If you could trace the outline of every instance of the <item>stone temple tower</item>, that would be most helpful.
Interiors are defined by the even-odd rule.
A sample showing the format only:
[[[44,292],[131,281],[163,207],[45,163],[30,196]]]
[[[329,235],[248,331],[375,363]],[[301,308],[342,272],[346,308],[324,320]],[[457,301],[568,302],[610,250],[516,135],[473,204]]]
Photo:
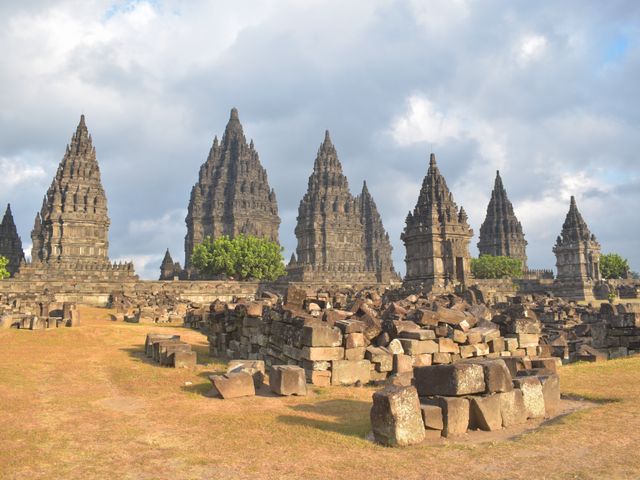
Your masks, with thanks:
[[[600,245],[588,227],[577,207],[575,197],[571,196],[569,211],[564,222],[561,234],[557,239],[553,251],[556,256],[557,275],[554,287],[554,293],[559,296],[576,300],[590,300],[594,299],[593,290],[594,282],[601,280],[599,263],[600,259]]]
[[[18,234],[11,210],[10,204],[8,205],[1,223],[0,224],[0,256],[4,257],[8,259],[8,271],[12,277],[18,270],[21,264],[25,259],[21,239]]]
[[[200,168],[198,181],[192,189],[186,218],[187,232],[185,239],[185,267],[188,271],[192,268],[190,258],[196,245],[200,244],[208,236],[215,238],[225,235],[232,237],[241,234],[256,236],[278,242],[278,232],[280,221],[275,193],[269,186],[266,170],[262,166],[252,140],[248,145],[238,115],[238,111],[233,108],[221,142],[215,138],[207,160]]]
[[[96,152],[86,125],[83,114],[51,185],[43,201],[42,209],[36,216],[32,237],[32,261],[50,262],[108,264],[108,232],[110,221],[108,216],[106,196],[101,183],[100,171],[96,158]]]
[[[295,231],[298,242],[296,251],[287,267],[289,280],[309,282],[365,283],[387,282],[395,276],[391,261],[391,247],[374,203],[365,184],[362,194],[356,198],[351,195],[347,179],[343,172],[336,150],[327,131],[315,159],[313,172],[309,178],[307,191],[300,203]]]
[[[524,270],[527,265],[526,247],[527,245],[521,224],[515,216],[513,205],[509,200],[498,170],[496,176],[495,183],[487,209],[486,218],[480,229],[480,239],[478,246],[480,255],[505,256],[520,260]]]
[[[110,222],[107,210],[107,200],[101,181],[100,169],[96,157],[96,152],[82,114],[80,121],[43,201],[42,208],[36,215],[32,234],[32,262],[20,269],[19,277],[24,278],[36,277],[43,278],[51,278],[62,277],[68,279],[90,278],[104,280],[110,280],[134,278],[133,264],[110,265],[108,254],[108,233]]]
[[[473,232],[467,221],[467,215],[462,207],[458,210],[444,178],[439,171],[434,154],[430,155],[430,163],[427,174],[423,181],[418,200],[414,210],[408,214],[404,231],[401,236],[406,248],[406,271],[405,282],[409,284],[421,284],[427,289],[435,292],[448,290],[458,283],[463,284],[471,278],[469,245]]]

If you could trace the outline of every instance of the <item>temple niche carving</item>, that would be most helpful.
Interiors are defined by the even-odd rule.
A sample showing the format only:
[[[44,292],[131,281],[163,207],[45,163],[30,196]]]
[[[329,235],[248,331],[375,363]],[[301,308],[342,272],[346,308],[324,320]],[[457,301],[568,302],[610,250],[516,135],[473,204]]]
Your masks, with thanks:
[[[6,211],[0,224],[0,256],[5,257],[8,261],[7,269],[11,277],[15,274],[25,259],[21,238],[18,234],[12,213],[10,205],[7,205]]]
[[[398,278],[393,268],[391,257],[391,245],[374,202],[365,183],[361,194],[357,197],[352,196],[335,148],[327,131],[315,159],[313,171],[308,181],[308,189],[300,203],[295,231],[297,239],[297,248],[287,267],[289,280],[308,282],[365,283],[389,282]]]
[[[431,153],[428,171],[423,181],[418,200],[414,210],[408,214],[404,231],[401,236],[406,248],[406,269],[405,284],[421,284],[425,289],[436,292],[448,290],[457,284],[464,284],[471,278],[469,244],[474,233],[468,223],[466,213],[462,207],[458,210],[444,178],[437,167],[435,155]]]
[[[92,141],[86,125],[84,114],[80,121],[43,201],[41,210],[36,214],[32,235],[32,263],[23,265],[18,274],[18,278],[54,278],[110,280],[136,278],[132,263],[111,264],[108,257],[108,233],[110,222],[107,210],[107,200],[101,181],[100,171]]]
[[[237,111],[234,107],[231,112],[221,143],[216,136],[206,161],[200,168],[198,181],[192,189],[186,219],[187,233],[185,239],[185,267],[188,276],[193,276],[191,258],[194,248],[208,236],[215,238],[225,235],[232,237],[242,234],[265,238],[275,242],[279,241],[278,232],[280,221],[275,193],[269,186],[266,170],[262,166],[253,142],[247,143]]]
[[[557,275],[554,287],[554,294],[567,298],[577,300],[594,300],[593,289],[595,282],[601,281],[600,266],[600,245],[589,229],[578,209],[574,195],[570,201],[570,207],[564,222],[561,233],[557,238],[553,251],[556,257]]]
[[[515,215],[512,203],[509,199],[498,170],[496,174],[494,186],[488,206],[485,220],[481,226],[478,247],[480,255],[505,256],[520,260],[523,269],[527,269],[526,242],[521,224]]]

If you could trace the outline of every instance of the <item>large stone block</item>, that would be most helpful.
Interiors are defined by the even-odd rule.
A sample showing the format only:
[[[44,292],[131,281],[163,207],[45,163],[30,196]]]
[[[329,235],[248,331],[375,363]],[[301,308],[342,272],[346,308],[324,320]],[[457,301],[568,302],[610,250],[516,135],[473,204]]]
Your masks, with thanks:
[[[470,424],[472,429],[479,429],[487,431],[492,431],[502,429],[501,403],[499,394],[484,396],[476,396],[470,397]]]
[[[421,409],[423,421],[426,429],[442,431],[444,427],[442,409],[441,407],[437,405],[421,404]]]
[[[363,360],[365,357],[366,348],[362,347],[356,348],[346,348],[344,352],[344,360],[350,360],[354,361]]]
[[[434,340],[436,337],[434,330],[422,329],[418,330],[406,330],[398,333],[398,337],[402,339],[425,340]]]
[[[545,416],[545,405],[542,387],[539,379],[533,375],[529,377],[519,377],[514,379],[514,386],[521,390],[528,418],[540,418]]]
[[[560,390],[560,383],[559,376],[555,374],[538,377],[542,386],[545,409],[546,416],[555,416],[560,410],[561,395]]]
[[[411,355],[428,354],[432,354],[438,352],[439,350],[438,344],[432,340],[421,340],[405,338],[399,338],[400,341],[406,354]]]
[[[277,365],[271,367],[269,375],[269,384],[271,391],[280,395],[295,395],[302,396],[307,395],[305,370],[300,367],[292,365]]]
[[[384,389],[373,394],[373,405],[370,412],[370,416],[374,438],[378,443],[388,446],[406,446],[419,443],[425,439],[425,429],[422,417],[418,395],[414,387],[389,386]]]
[[[243,371],[250,374],[252,377],[254,382],[254,386],[257,391],[263,384],[265,376],[265,364],[264,360],[231,360],[228,365],[227,374],[234,372]]]
[[[469,426],[470,414],[470,402],[467,398],[457,397],[435,396],[437,397],[421,398],[421,403],[429,405],[435,405],[440,407],[442,411],[443,425],[443,430],[442,434],[446,437],[457,436],[465,434]]]
[[[343,358],[344,354],[344,348],[340,347],[303,347],[302,352],[302,358],[309,360],[315,361],[320,360],[339,360]]]
[[[437,365],[414,368],[415,385],[420,395],[425,396],[439,395],[454,396],[467,395],[477,393],[481,393],[485,391],[484,375],[482,366],[468,363],[458,363],[449,365]]]
[[[169,355],[169,359],[170,365],[176,368],[191,368],[197,366],[197,356],[196,352],[188,350],[190,351],[175,351]]]
[[[371,363],[367,360],[351,361],[343,360],[332,361],[331,374],[331,385],[352,385],[359,382],[363,385],[369,383],[371,376]]]
[[[224,375],[211,375],[209,378],[218,394],[224,399],[228,399],[246,396],[251,396],[255,395],[255,390],[252,376],[248,373],[244,372],[234,372]]]
[[[363,333],[351,333],[346,335],[345,342],[345,349],[359,348],[367,347]]]
[[[340,347],[342,344],[342,333],[338,328],[334,328],[324,325],[307,325],[302,327],[302,345],[310,347]]]
[[[482,359],[478,358],[465,360],[464,363],[471,363],[481,365],[483,369],[485,386],[486,386],[485,393],[494,393],[510,391],[513,389],[513,383],[511,374],[503,359]]]
[[[522,391],[518,389],[515,389],[511,391],[496,394],[500,399],[500,409],[502,420],[503,427],[509,427],[525,423],[527,419],[527,414]]]
[[[388,372],[392,371],[393,365],[393,354],[386,349],[381,347],[375,347],[371,346],[366,348],[365,356],[371,363],[376,364],[376,369],[380,372]]]
[[[146,335],[145,346],[145,353],[147,357],[153,357],[153,345],[154,341],[167,340],[173,340],[177,341],[181,339],[179,335],[166,334],[154,333],[150,333]]]
[[[174,361],[171,355],[177,352],[191,352],[191,345],[181,342],[176,342],[163,345],[160,349],[160,355],[159,362],[161,366],[174,366]]]

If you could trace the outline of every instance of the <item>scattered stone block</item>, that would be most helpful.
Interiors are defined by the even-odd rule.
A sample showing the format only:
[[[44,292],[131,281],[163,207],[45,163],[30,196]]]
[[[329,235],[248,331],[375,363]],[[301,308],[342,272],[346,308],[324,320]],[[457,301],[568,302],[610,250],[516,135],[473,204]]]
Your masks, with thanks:
[[[402,354],[397,354],[393,356],[393,364],[392,373],[405,373],[410,372],[413,377],[413,360],[411,356]]]
[[[349,348],[345,349],[344,358],[346,360],[356,361],[364,359],[366,351],[365,347],[359,347],[357,348]]]
[[[422,340],[403,338],[399,339],[405,353],[409,355],[430,354],[437,353],[439,350],[439,346],[435,341],[431,340]]]
[[[511,374],[503,359],[470,359],[465,361],[465,363],[472,363],[482,366],[484,375],[484,380],[486,388],[485,393],[495,393],[511,391],[513,388],[513,382]]]
[[[265,376],[265,362],[262,360],[231,360],[228,365],[227,374],[234,372],[243,371],[250,374],[253,378],[255,390],[258,390],[263,384]]]
[[[190,351],[175,351],[169,354],[169,364],[175,368],[191,368],[197,366],[197,356],[196,352],[188,350]]]
[[[345,346],[346,349],[361,348],[365,348],[366,344],[364,336],[362,333],[351,333],[346,335]]]
[[[307,394],[306,383],[306,378],[304,370],[300,367],[292,365],[277,365],[271,367],[269,375],[269,384],[271,391],[280,395],[291,395],[304,396]]]
[[[418,395],[414,387],[389,386],[373,394],[373,404],[370,414],[372,428],[375,440],[382,445],[395,447],[412,445],[422,442],[425,437],[425,429],[422,417]]]
[[[432,355],[432,363],[435,364],[448,364],[452,362],[452,358],[450,353],[437,352]]]
[[[255,395],[255,390],[253,378],[249,373],[240,371],[242,372],[235,372],[224,375],[211,375],[209,378],[218,394],[224,399],[228,399]]]
[[[309,360],[325,360],[329,361],[334,360],[341,360],[344,356],[344,348],[340,347],[309,347],[307,346],[302,348],[302,358]]]

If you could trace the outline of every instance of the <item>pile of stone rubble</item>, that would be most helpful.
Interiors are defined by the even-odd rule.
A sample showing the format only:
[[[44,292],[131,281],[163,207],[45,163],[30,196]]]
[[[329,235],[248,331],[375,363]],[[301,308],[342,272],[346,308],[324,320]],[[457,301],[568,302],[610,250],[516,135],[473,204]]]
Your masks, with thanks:
[[[370,414],[374,440],[386,446],[405,446],[421,442],[426,438],[453,437],[463,435],[469,430],[493,431],[523,424],[529,419],[539,419],[556,415],[560,408],[560,390],[556,359],[551,358],[534,360],[513,357],[497,359],[469,359],[453,364],[414,367],[414,386],[389,385],[373,394],[373,404]]]
[[[13,298],[8,298],[0,299],[0,328],[12,328],[32,330],[43,330],[52,329],[60,327],[76,327],[80,325],[80,315],[78,310],[76,304],[68,302],[62,303],[58,303],[46,300],[43,296],[36,300],[35,298],[30,300]]]
[[[455,295],[425,297],[412,295],[397,301],[387,301],[374,291],[362,291],[350,296],[340,292],[332,293],[322,292],[309,297],[305,291],[290,287],[283,302],[270,293],[258,300],[233,303],[214,302],[208,309],[193,309],[187,312],[185,322],[202,330],[208,335],[211,355],[234,359],[263,360],[268,368],[274,365],[295,365],[304,369],[307,381],[319,386],[365,384],[371,382],[385,382],[390,376],[395,383],[408,384],[413,367],[455,363],[470,358],[534,357],[549,353],[539,345],[542,324],[526,309],[506,304],[503,309],[491,309],[480,303],[472,304]]]

